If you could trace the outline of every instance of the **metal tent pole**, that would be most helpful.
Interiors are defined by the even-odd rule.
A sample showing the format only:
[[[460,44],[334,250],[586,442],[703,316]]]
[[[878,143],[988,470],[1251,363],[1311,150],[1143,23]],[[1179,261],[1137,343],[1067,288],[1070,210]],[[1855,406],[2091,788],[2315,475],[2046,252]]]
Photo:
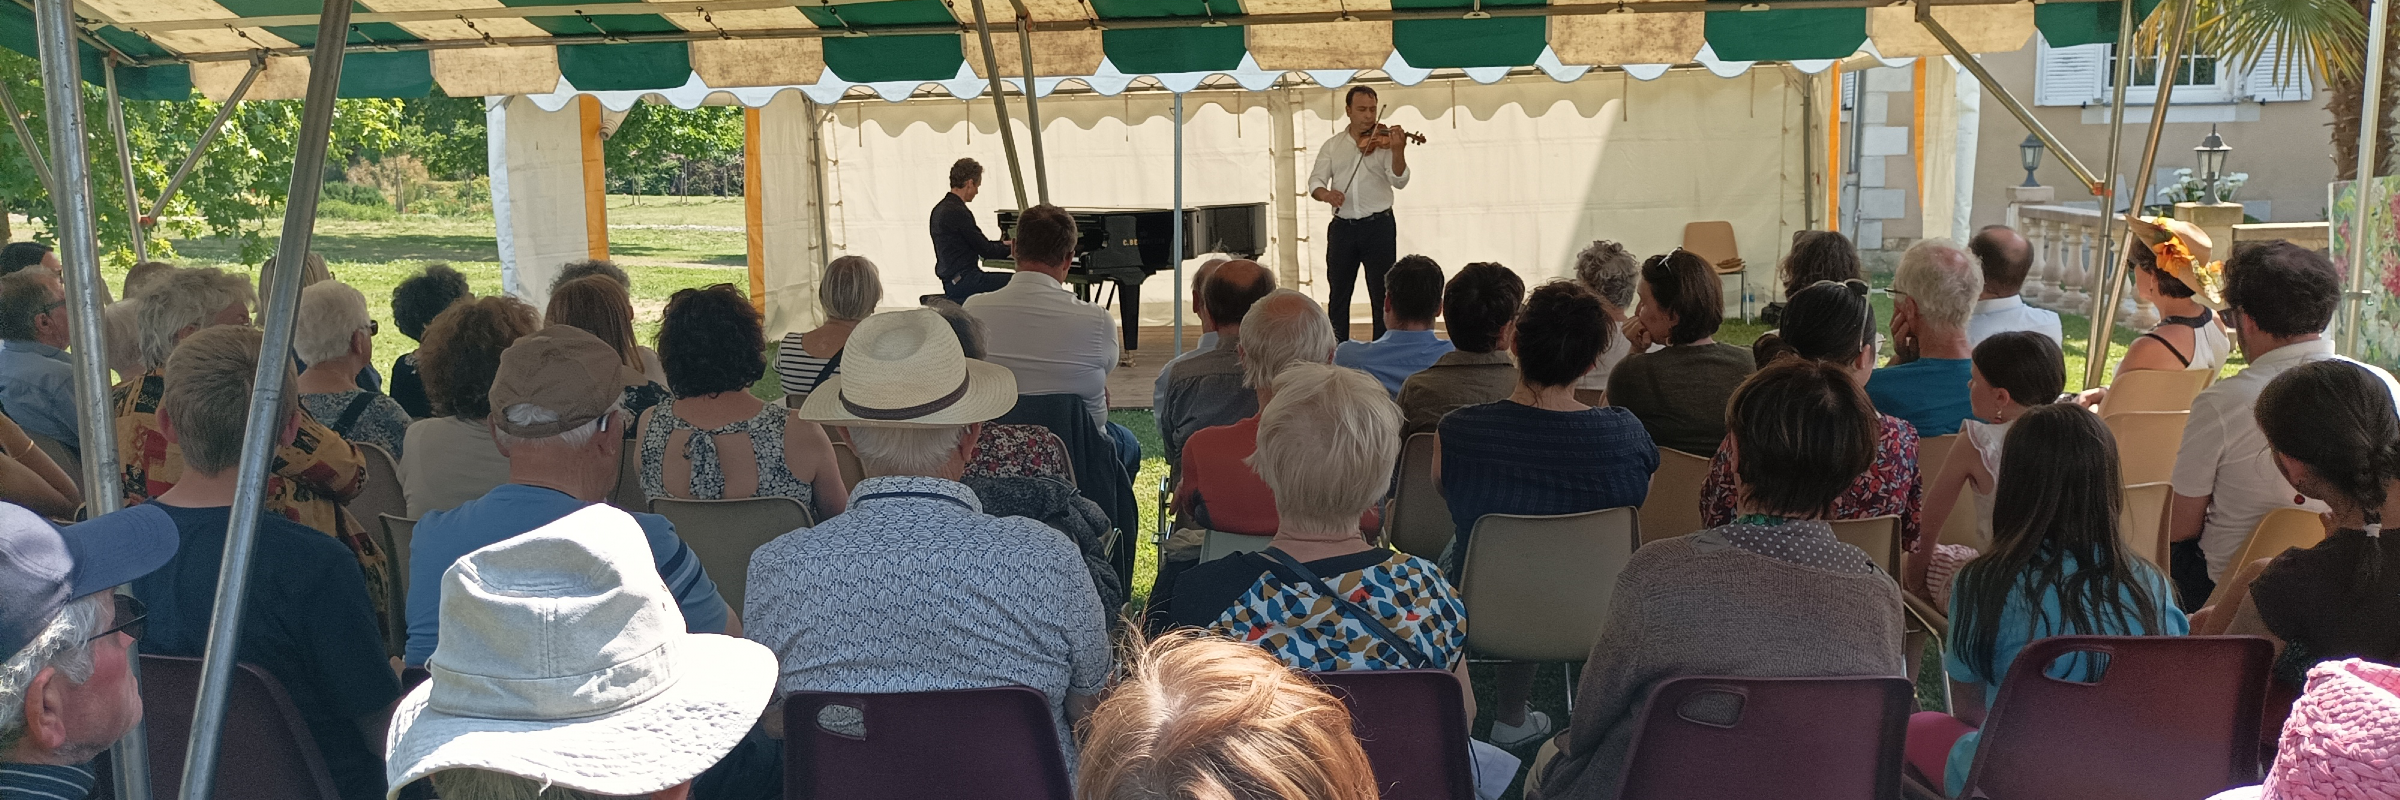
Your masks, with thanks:
[[[1010,118],[1006,108],[1003,85],[1000,80],[995,50],[989,29],[984,0],[971,0],[985,65],[984,73],[996,110],[996,121],[1006,154],[1019,211],[1028,207],[1027,196]]]
[[[36,140],[24,120],[24,115],[8,92],[0,91],[0,113],[6,114],[18,140],[47,195],[55,198],[58,193],[53,175],[41,149],[36,146]]]
[[[820,265],[832,260],[829,217],[830,211],[827,201],[826,161],[823,146],[823,129],[833,118],[832,106],[822,106],[803,95],[804,108],[811,123],[809,135],[812,193],[815,204],[814,224],[819,250]]]
[[[2166,50],[2160,55],[2159,82],[2143,153],[2133,177],[2128,198],[2131,210],[2138,213],[2150,188],[2151,174],[2170,107],[2175,81],[2192,27],[2192,17],[2196,15],[2196,0],[2184,0],[2173,9],[2174,16],[2165,41]],[[2098,265],[2100,283],[2095,284],[2096,306],[2093,310],[2084,381],[2086,387],[2098,385],[2103,381],[2118,306],[2126,280],[2121,264],[2103,262]],[[2113,205],[2102,218],[2113,216]]]
[[[106,365],[97,355],[105,351],[102,309],[108,292],[99,273],[95,210],[91,194],[77,45],[71,0],[38,0],[34,3],[35,31],[51,152],[57,156],[57,173],[41,164],[41,157],[12,101],[6,109],[28,154],[42,175],[54,206],[59,253],[64,267],[65,302],[70,309],[70,344],[78,356],[72,361],[84,470],[85,506],[95,511],[118,508],[123,502]],[[149,800],[147,738],[138,724],[114,746],[112,760],[117,798]],[[129,669],[138,669],[138,660],[129,652]]]
[[[153,204],[149,216],[154,219],[163,214],[167,206],[213,141],[220,133],[263,69],[265,61],[263,57],[252,59],[250,67],[220,108],[218,113],[194,145],[192,149]]]
[[[2382,129],[2380,102],[2389,34],[2390,0],[2373,0],[2370,5],[2371,20],[2364,78],[2359,147],[2356,158],[2356,196],[2350,226],[2348,285],[2343,305],[2340,340],[2341,352],[2346,355],[2356,355],[2358,334],[2363,314],[2368,213],[2379,146],[2378,135]]]
[[[285,396],[301,271],[310,246],[337,91],[342,70],[352,0],[325,0],[316,33],[316,44],[288,190],[281,238],[263,302],[264,337],[253,385],[230,520],[186,756],[180,797],[184,800],[210,800],[215,775],[250,568],[250,561],[263,508],[267,476],[279,433],[289,421],[279,415]]]
[[[2123,259],[2130,246],[2131,229],[2116,230],[2117,220],[2115,208],[2127,92],[2133,73],[2137,21],[2134,15],[2133,0],[2125,0],[2120,5],[2120,28],[2113,52],[2117,62],[2112,74],[2114,82],[2111,97],[2108,149],[2105,159],[2105,191],[2096,193],[2101,203],[2100,272],[2104,275]],[[2091,363],[2107,361],[2108,351],[2102,348],[2095,359],[2087,347],[2086,374],[2083,385],[2088,389],[2099,381]]]
[[[1933,4],[1927,0],[1918,0],[1915,15],[1918,22],[1937,39],[1958,63],[1972,74],[1985,91],[1993,96],[2082,182],[2097,195],[2101,184],[2098,178],[2058,140],[2056,136],[2017,98],[1993,77],[1977,58],[1963,47],[1932,14]]]
[[[1180,294],[1184,288],[1185,230],[1183,188],[1184,161],[1183,156],[1183,95],[1177,92],[1173,97],[1173,199],[1175,212],[1172,218],[1170,251],[1174,262],[1174,285]],[[1179,357],[1184,353],[1184,332],[1183,313],[1179,306],[1171,304],[1174,309],[1173,318],[1175,346],[1175,355]]]
[[[141,205],[124,118],[122,101],[117,88],[117,61],[112,57],[105,62],[105,83],[108,118],[114,138],[119,159],[119,166],[124,185],[124,197],[129,215],[128,224],[134,258],[137,263],[147,261],[147,241],[141,217]]]
[[[1037,197],[1041,203],[1048,204],[1050,200],[1047,181],[1046,160],[1035,79],[1036,73],[1031,45],[1029,19],[1020,6],[1017,25],[1023,74],[1023,94],[1027,106],[1031,148],[1036,180]]]

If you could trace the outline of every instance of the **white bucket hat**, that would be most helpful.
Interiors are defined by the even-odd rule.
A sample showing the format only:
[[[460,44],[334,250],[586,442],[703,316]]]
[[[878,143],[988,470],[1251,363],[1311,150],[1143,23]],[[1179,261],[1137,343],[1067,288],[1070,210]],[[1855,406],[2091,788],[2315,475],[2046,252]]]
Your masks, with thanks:
[[[819,423],[858,427],[948,427],[987,421],[1007,413],[1017,402],[1016,380],[1007,367],[966,358],[951,325],[937,312],[923,308],[871,315],[854,329],[843,348],[841,372],[823,382],[801,405],[799,417]]]
[[[719,761],[747,734],[770,698],[778,673],[777,659],[762,645],[735,637],[687,633],[675,599],[656,573],[647,540],[628,513],[595,504],[533,531],[470,553],[445,571],[441,588],[440,643],[426,665],[433,676],[406,696],[395,711],[387,748],[388,799],[412,782],[442,770],[462,768],[509,774],[602,795],[644,795],[685,783]]]

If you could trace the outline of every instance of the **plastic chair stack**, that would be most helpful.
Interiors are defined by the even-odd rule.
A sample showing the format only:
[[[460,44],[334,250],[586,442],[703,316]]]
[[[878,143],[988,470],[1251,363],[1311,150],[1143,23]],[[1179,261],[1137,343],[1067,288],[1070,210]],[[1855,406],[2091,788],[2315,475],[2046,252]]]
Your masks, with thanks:
[[[1914,706],[1913,686],[1898,677],[1761,678],[1724,677],[1682,677],[1663,681],[1653,690],[1634,731],[1628,764],[1616,796],[1646,800],[1717,800],[1721,798],[1776,798],[1780,800],[1882,800],[1898,796],[1907,719]]]
[[[707,574],[714,580],[725,602],[733,609],[743,609],[749,564],[752,553],[759,547],[791,531],[816,525],[809,508],[788,497],[754,497],[728,500],[708,500],[661,498],[650,501],[650,511],[672,521],[678,536],[695,552]]]
[[[1460,682],[1452,673],[1436,670],[1357,670],[1310,673],[1350,709],[1355,733],[1366,752],[1380,789],[1380,800],[1447,800],[1474,797],[1473,761],[1468,740],[1468,724]]]
[[[993,688],[892,694],[847,694],[801,691],[785,698],[785,800],[914,800],[918,798],[973,797],[985,800],[1069,800],[1072,791],[1048,701],[1041,692],[1019,685]]]

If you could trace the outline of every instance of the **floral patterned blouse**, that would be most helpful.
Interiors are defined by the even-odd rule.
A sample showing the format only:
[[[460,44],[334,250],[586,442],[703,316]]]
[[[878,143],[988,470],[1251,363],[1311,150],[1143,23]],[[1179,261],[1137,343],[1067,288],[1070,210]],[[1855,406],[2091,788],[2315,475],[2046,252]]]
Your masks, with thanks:
[[[1922,483],[1918,465],[1919,437],[1912,424],[1890,415],[1880,415],[1881,427],[1877,451],[1872,464],[1834,504],[1832,519],[1857,519],[1894,514],[1900,518],[1903,550],[1912,550],[1920,530]],[[1727,447],[1722,443],[1716,451],[1701,497],[1702,525],[1713,528],[1731,523],[1737,515],[1737,501]]]
[[[978,447],[964,474],[975,477],[1050,477],[1073,485],[1074,475],[1064,443],[1047,428],[1038,425],[986,424],[978,441]]]

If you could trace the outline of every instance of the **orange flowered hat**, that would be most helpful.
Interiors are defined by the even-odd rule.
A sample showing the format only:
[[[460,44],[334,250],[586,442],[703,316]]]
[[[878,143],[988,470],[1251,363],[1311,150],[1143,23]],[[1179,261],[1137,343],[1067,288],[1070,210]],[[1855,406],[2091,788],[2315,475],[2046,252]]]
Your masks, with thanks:
[[[2159,268],[2193,290],[2193,299],[2212,310],[2222,311],[2228,306],[2222,297],[2225,281],[2223,261],[2211,261],[2212,240],[2202,229],[2188,222],[2163,216],[2146,219],[2128,214],[2127,222],[2136,239],[2151,251]]]

